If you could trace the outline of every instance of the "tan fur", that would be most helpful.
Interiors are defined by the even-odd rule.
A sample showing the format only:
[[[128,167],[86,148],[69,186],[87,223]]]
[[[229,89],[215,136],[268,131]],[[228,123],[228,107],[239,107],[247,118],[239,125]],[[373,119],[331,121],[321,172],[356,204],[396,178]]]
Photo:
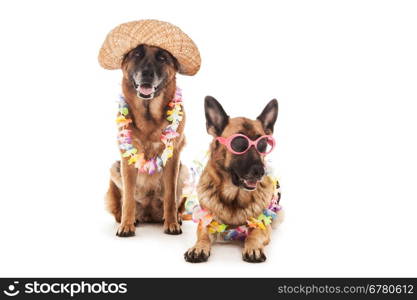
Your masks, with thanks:
[[[257,228],[253,229],[245,241],[243,250],[242,255],[244,260],[254,262],[252,261],[257,261],[262,260],[263,256],[265,259],[264,248],[270,241],[271,227],[269,224],[265,230]]]
[[[202,207],[207,209],[213,213],[216,219],[222,223],[239,226],[245,224],[248,217],[258,216],[268,205],[273,195],[274,189],[273,183],[269,177],[265,176],[258,186],[255,191],[248,191],[235,186],[232,182],[229,173],[223,170],[230,164],[232,154],[224,147],[216,147],[216,143],[213,139],[211,146],[211,156],[202,174],[197,188],[199,200]],[[240,131],[247,131],[242,127],[243,122],[250,122],[253,126],[254,132],[248,134],[257,134],[265,135],[264,131],[259,121],[255,121],[244,118],[235,118],[230,120],[228,125],[223,132],[222,136],[226,137]]]
[[[230,163],[233,155],[223,146],[219,145],[214,139],[210,147],[210,158],[201,176],[197,189],[201,207],[210,211],[216,221],[233,226],[246,225],[246,221],[251,217],[257,217],[267,208],[273,196],[274,188],[273,182],[268,176],[264,176],[262,180],[254,191],[250,191],[240,188],[233,184],[230,175],[226,170]],[[271,230],[271,226],[267,225],[267,230],[255,229],[250,233],[244,244],[244,248],[242,254],[244,260],[254,262],[264,261],[266,259],[263,250],[265,245],[269,243]],[[244,118],[232,118],[222,133],[222,137],[227,137],[239,132],[244,132],[247,136],[256,135],[266,135],[261,123],[257,120],[251,120]],[[198,262],[207,260],[211,246],[211,241],[215,238],[208,238],[209,234],[206,228],[198,225],[197,234],[197,241],[194,247],[190,248],[185,254],[187,261]],[[251,123],[250,129],[244,127],[244,123]],[[208,256],[203,256],[205,252]]]
[[[193,256],[193,259],[198,260],[205,261],[210,255],[210,253],[212,242],[210,235],[206,227],[200,224],[198,225],[197,234],[197,241],[195,245],[186,252],[186,255],[189,254]]]
[[[115,216],[117,221],[121,223],[117,233],[120,236],[129,236],[134,235],[136,222],[164,222],[164,229],[166,233],[175,234],[181,233],[178,217],[178,203],[183,184],[183,177],[179,176],[180,170],[180,153],[185,143],[185,138],[183,134],[185,122],[185,112],[177,131],[180,135],[174,140],[174,155],[168,161],[162,172],[157,172],[152,175],[139,173],[135,166],[127,164],[127,159],[122,158],[120,163],[115,163],[111,169],[111,182],[106,198],[108,210]],[[164,148],[161,138],[162,130],[170,123],[166,119],[167,103],[173,99],[176,88],[175,69],[167,65],[166,70],[168,76],[167,85],[160,95],[148,101],[139,99],[134,91],[129,87],[128,76],[130,65],[128,61],[122,67],[124,75],[122,86],[124,95],[129,107],[129,115],[133,122],[129,127],[132,132],[132,145],[145,154],[145,160],[161,154]]]
[[[113,180],[110,180],[110,182],[108,190],[106,196],[107,201],[106,202],[107,206],[107,210],[114,215],[116,222],[121,222],[121,203],[120,201],[121,197],[120,190],[114,182]]]

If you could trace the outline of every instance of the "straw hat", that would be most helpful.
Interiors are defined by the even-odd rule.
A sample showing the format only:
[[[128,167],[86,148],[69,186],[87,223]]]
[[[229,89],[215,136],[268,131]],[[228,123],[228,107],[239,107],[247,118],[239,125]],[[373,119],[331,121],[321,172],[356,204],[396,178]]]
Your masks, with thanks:
[[[134,21],[122,24],[113,29],[107,36],[100,50],[98,59],[101,66],[106,69],[120,69],[123,57],[127,53],[139,45],[144,44],[152,46],[156,46],[168,51],[177,59],[180,65],[179,73],[187,75],[193,75],[197,73],[201,64],[201,58],[197,47],[191,39],[179,28],[169,23],[156,20],[142,20],[138,21]]]

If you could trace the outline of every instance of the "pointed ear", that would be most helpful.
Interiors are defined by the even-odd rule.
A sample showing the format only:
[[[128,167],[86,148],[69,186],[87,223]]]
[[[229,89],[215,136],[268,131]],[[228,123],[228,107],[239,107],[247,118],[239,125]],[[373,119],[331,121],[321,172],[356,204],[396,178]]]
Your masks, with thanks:
[[[267,135],[268,134],[272,134],[274,129],[274,125],[277,119],[278,111],[278,102],[276,99],[272,99],[266,106],[262,112],[257,118],[262,124],[263,127]]]
[[[224,129],[227,125],[230,117],[226,113],[219,102],[214,98],[210,96],[205,96],[205,108],[206,124],[207,132],[212,135],[216,137],[221,135]]]

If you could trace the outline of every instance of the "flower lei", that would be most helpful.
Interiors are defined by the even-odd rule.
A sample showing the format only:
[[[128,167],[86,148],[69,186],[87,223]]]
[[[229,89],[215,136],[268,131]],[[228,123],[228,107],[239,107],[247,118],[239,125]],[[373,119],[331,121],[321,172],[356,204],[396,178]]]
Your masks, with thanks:
[[[210,234],[223,233],[225,240],[245,240],[249,234],[251,230],[257,228],[265,230],[267,225],[271,224],[273,220],[277,217],[277,213],[281,210],[281,206],[279,205],[280,197],[280,190],[278,180],[273,179],[275,188],[274,194],[268,207],[256,218],[252,217],[246,221],[248,225],[242,225],[235,228],[227,229],[230,225],[221,224],[214,220],[214,216],[207,210],[195,203],[192,209],[192,218],[194,222],[199,223],[207,227]],[[192,203],[186,203],[186,210],[190,210]]]
[[[124,97],[120,94],[119,105],[119,114],[116,120],[119,130],[118,137],[119,147],[122,152],[122,157],[128,159],[128,165],[134,164],[140,173],[147,173],[151,175],[156,172],[160,172],[167,162],[173,155],[174,146],[173,145],[174,139],[180,135],[177,131],[179,125],[183,118],[182,105],[182,94],[181,89],[177,88],[174,97],[168,104],[167,119],[171,123],[162,130],[161,141],[164,143],[165,147],[161,155],[146,160],[144,153],[139,153],[137,148],[134,147],[132,143],[132,131],[127,128],[132,123],[132,119],[128,117],[129,111],[129,107]]]

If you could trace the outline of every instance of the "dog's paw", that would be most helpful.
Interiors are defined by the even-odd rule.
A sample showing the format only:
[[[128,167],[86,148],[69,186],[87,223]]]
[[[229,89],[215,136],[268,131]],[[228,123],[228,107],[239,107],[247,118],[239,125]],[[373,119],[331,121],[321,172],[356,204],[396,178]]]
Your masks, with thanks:
[[[176,223],[169,223],[165,222],[164,225],[164,233],[172,235],[178,235],[182,233],[181,227],[180,224]]]
[[[206,262],[208,259],[210,255],[210,251],[208,249],[197,247],[193,247],[184,253],[184,257],[187,262],[194,263]]]
[[[247,262],[253,263],[257,263],[264,262],[266,259],[266,257],[262,248],[245,248],[243,251],[242,255],[242,259]]]
[[[116,235],[120,237],[130,237],[135,235],[135,225],[133,224],[126,224],[124,225],[120,225],[117,231]]]

